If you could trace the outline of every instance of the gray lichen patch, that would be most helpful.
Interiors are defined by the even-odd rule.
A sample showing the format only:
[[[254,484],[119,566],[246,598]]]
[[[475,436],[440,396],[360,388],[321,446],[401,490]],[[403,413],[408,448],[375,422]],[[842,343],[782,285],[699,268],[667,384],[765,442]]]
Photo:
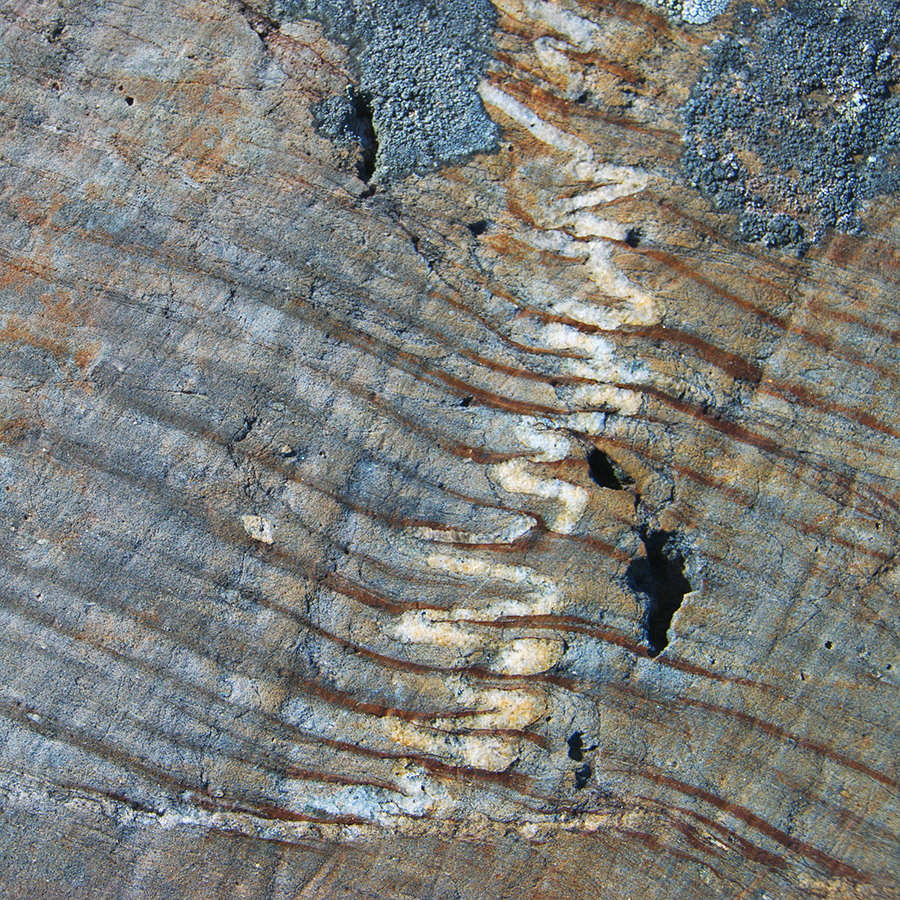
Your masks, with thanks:
[[[314,112],[319,130],[339,142],[356,142],[374,158],[374,176],[384,180],[396,179],[413,172],[424,172],[496,148],[500,130],[487,114],[477,92],[477,84],[490,59],[496,14],[489,0],[392,0],[380,3],[362,0],[277,0],[273,12],[279,19],[313,18],[323,22],[332,38],[348,45],[358,73],[358,84],[352,96],[327,99]],[[371,123],[372,143],[367,149],[366,116]]]
[[[877,0],[839,7],[819,0],[805,0],[765,20],[749,7],[739,11],[735,32],[713,45],[708,65],[683,108],[686,148],[681,159],[682,175],[721,209],[739,214],[742,239],[801,252],[829,228],[861,234],[863,203],[877,194],[895,192],[900,186],[900,102],[895,89],[898,78],[897,46],[900,35],[900,0]]]

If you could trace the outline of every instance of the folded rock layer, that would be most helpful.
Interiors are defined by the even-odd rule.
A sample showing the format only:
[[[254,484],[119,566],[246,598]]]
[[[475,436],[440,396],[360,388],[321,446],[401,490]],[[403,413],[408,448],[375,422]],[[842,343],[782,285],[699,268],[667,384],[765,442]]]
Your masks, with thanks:
[[[490,58],[476,88],[497,147],[406,174],[386,171],[385,104],[361,78],[356,48],[315,19],[225,0],[42,3],[18,0],[0,18],[0,528],[0,655],[0,893],[7,897],[247,898],[888,898],[898,896],[898,406],[900,226],[896,196],[878,193],[860,207],[865,234],[827,232],[802,255],[740,240],[738,216],[714,206],[682,177],[682,107],[709,58],[706,46],[732,27],[732,11],[696,28],[632,2],[498,2]],[[322,102],[347,96],[349,128],[337,142],[321,131]]]

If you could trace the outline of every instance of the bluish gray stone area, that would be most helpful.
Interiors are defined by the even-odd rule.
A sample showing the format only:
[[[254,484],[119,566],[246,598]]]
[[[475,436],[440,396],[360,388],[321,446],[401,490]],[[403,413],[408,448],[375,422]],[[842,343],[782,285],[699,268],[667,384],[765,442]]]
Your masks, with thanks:
[[[328,98],[314,110],[317,128],[338,143],[358,142],[375,171],[360,173],[382,180],[398,179],[412,172],[423,172],[496,148],[500,130],[487,114],[476,89],[491,56],[496,13],[489,0],[392,0],[380,3],[363,0],[275,0],[274,15],[282,21],[309,17],[323,22],[330,37],[347,45],[358,71],[358,85],[347,97]]]
[[[802,252],[829,228],[848,233],[863,233],[863,203],[877,194],[896,192],[900,186],[900,102],[895,89],[900,73],[897,57],[900,34],[900,0],[874,0],[843,6],[815,0],[804,0],[765,20],[756,11],[746,6],[736,17],[736,32],[721,39],[711,49],[709,64],[683,108],[687,147],[680,160],[684,177],[720,209],[740,214],[740,234],[745,240]]]

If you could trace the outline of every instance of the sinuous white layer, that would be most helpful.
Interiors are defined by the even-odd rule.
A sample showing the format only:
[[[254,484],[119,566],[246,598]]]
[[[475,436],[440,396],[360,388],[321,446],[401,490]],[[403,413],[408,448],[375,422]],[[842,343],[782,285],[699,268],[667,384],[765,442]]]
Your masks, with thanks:
[[[418,539],[443,543],[466,544],[509,544],[513,543],[526,534],[535,526],[536,520],[529,516],[520,515],[513,521],[492,531],[478,532],[455,529],[438,529],[426,526],[418,526],[407,529],[407,534]]]
[[[394,640],[459,655],[461,671],[473,663],[508,677],[528,677],[548,671],[562,659],[565,648],[559,638],[515,635],[505,640],[503,630],[484,626],[508,618],[554,615],[563,608],[563,594],[555,579],[533,568],[495,562],[466,547],[448,548],[446,544],[513,543],[537,523],[523,498],[534,498],[552,530],[562,534],[576,532],[591,499],[586,488],[561,478],[558,463],[584,456],[577,435],[602,433],[609,410],[630,416],[640,409],[641,395],[621,385],[646,383],[651,375],[640,361],[620,355],[614,340],[595,331],[658,323],[663,311],[660,303],[620,269],[615,260],[629,234],[629,226],[605,217],[602,208],[642,192],[651,178],[644,170],[600,162],[588,142],[541,118],[535,111],[486,80],[478,87],[482,98],[497,118],[506,116],[563,159],[558,163],[568,180],[586,185],[580,193],[535,202],[532,226],[523,225],[514,237],[540,251],[583,264],[585,290],[572,297],[560,296],[550,281],[521,285],[531,304],[568,322],[524,321],[521,326],[528,342],[558,355],[560,370],[581,381],[567,390],[575,412],[541,416],[508,416],[509,429],[521,448],[519,456],[487,466],[487,476],[509,505],[526,507],[492,532],[417,528],[405,531],[416,543],[409,551],[420,555],[422,540],[436,547],[424,557],[427,566],[460,580],[459,599],[450,609],[408,609],[384,628]],[[527,728],[545,714],[546,699],[542,689],[515,685],[506,689],[472,687],[460,673],[448,680],[459,708],[471,711],[462,716],[415,723],[387,716],[382,724],[391,742],[457,764],[500,772],[519,759],[521,742],[514,734],[471,733],[480,730],[514,732]],[[578,66],[570,66],[567,51],[597,49],[606,39],[596,24],[544,0],[508,0],[509,13],[532,18],[559,37],[539,37],[534,48],[543,64],[556,71],[565,90],[573,89],[581,76]],[[490,585],[490,598],[476,599]]]
[[[546,419],[542,419],[532,416],[523,416],[515,426],[515,434],[524,446],[536,452],[529,458],[535,461],[558,461],[566,458],[572,450],[571,439],[557,428],[556,424]]]
[[[519,756],[518,743],[504,736],[463,734],[453,734],[392,718],[385,721],[390,738],[397,744],[418,752],[428,753],[456,765],[497,772],[507,770]]]
[[[558,34],[568,39],[569,43],[580,50],[585,51],[597,46],[602,39],[602,31],[596,24],[561,7],[557,4],[540,0],[524,0],[522,5],[529,16],[535,21],[548,26]]]
[[[545,144],[569,154],[581,160],[593,160],[593,152],[589,145],[580,138],[567,133],[544,121],[529,108],[487,81],[483,79],[479,85],[479,93],[485,104],[495,107],[511,119],[528,129],[535,138]]]
[[[462,717],[437,718],[427,723],[410,722],[389,716],[382,721],[385,731],[393,742],[416,751],[428,753],[455,765],[463,765],[489,771],[505,771],[519,756],[519,740],[514,736],[499,734],[479,734],[466,731],[521,731],[539,719],[546,712],[546,702],[539,692],[525,689],[473,688],[458,676],[447,685],[452,691],[455,686],[459,705],[473,711]]]
[[[526,566],[515,566],[493,562],[471,556],[453,555],[442,553],[433,553],[428,556],[426,561],[428,566],[454,575],[481,576],[494,580],[519,585],[527,585],[536,589],[535,593],[545,596],[549,595],[556,596],[558,589],[554,580]]]
[[[539,674],[552,668],[563,657],[564,649],[563,641],[531,638],[522,638],[510,642],[503,647],[492,667],[498,673],[510,675],[530,675]]]
[[[527,494],[541,499],[558,501],[560,507],[550,524],[552,530],[561,534],[566,534],[572,531],[586,508],[588,501],[588,495],[585,489],[560,479],[543,477],[530,469],[527,461],[517,459],[491,466],[488,470],[489,477],[502,489],[510,493]]]
[[[471,651],[481,646],[483,642],[478,636],[453,623],[429,614],[433,611],[416,610],[404,612],[392,629],[394,638],[404,644],[429,644],[440,647],[457,649],[463,651]]]

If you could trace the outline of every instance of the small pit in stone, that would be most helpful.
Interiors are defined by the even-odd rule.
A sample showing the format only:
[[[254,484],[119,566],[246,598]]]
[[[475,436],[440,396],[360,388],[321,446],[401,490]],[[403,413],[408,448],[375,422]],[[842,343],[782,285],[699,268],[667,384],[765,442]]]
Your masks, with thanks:
[[[647,599],[645,631],[650,657],[657,657],[668,645],[668,633],[674,614],[681,606],[684,596],[693,589],[685,573],[685,558],[677,546],[676,537],[672,532],[642,529],[639,533],[645,549],[645,556],[630,562],[626,576],[629,587],[635,592],[644,595]]]
[[[641,244],[643,237],[643,232],[641,228],[636,226],[629,228],[625,236],[625,243],[632,248],[636,248]]]

